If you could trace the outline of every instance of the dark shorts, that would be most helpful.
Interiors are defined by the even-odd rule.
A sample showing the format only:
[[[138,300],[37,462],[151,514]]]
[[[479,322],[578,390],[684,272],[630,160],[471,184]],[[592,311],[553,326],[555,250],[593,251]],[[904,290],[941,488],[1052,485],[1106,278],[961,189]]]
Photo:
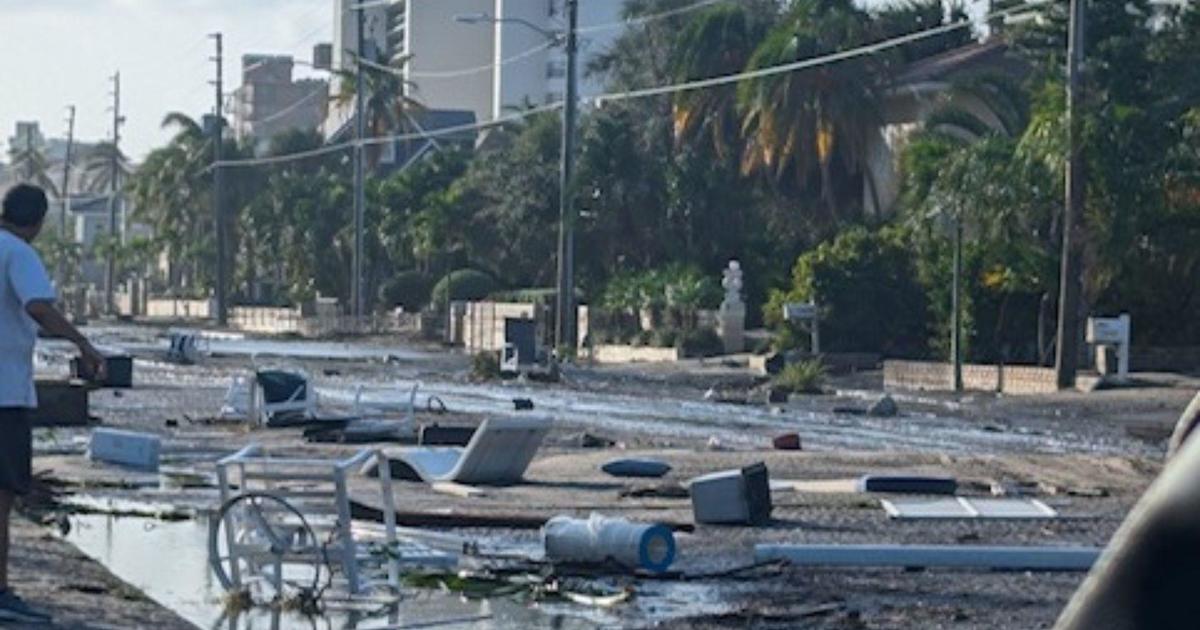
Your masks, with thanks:
[[[32,441],[30,410],[22,408],[0,408],[0,490],[22,495],[28,494],[31,486]]]

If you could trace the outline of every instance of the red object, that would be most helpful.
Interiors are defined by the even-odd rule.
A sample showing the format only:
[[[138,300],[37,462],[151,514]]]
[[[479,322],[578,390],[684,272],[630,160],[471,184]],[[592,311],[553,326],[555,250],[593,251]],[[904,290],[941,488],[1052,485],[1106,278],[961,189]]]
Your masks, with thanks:
[[[774,438],[773,441],[774,448],[778,450],[801,450],[801,443],[800,436],[796,433],[788,433]]]

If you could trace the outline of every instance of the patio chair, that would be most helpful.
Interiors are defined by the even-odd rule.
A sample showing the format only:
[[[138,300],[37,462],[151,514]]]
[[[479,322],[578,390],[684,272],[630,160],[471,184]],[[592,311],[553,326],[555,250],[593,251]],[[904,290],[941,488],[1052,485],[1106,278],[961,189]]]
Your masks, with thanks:
[[[216,464],[222,509],[210,527],[210,563],[223,586],[230,591],[256,586],[269,588],[276,594],[285,594],[287,587],[313,589],[307,584],[297,587],[295,582],[311,580],[316,588],[323,588],[313,574],[325,572],[329,585],[342,588],[352,598],[383,589],[398,589],[401,565],[433,566],[443,569],[453,567],[458,559],[397,535],[395,507],[390,478],[379,478],[379,502],[383,515],[382,533],[370,541],[357,539],[352,521],[349,480],[363,464],[371,460],[386,465],[386,455],[376,449],[364,449],[348,459],[336,460],[279,458],[267,455],[259,445],[250,445]]]
[[[394,478],[424,481],[428,483],[450,482],[477,485],[510,485],[520,481],[553,423],[547,418],[489,418],[482,422],[466,447],[409,447],[387,450],[386,454],[391,466],[390,470]],[[370,463],[364,471],[370,473],[375,467]]]

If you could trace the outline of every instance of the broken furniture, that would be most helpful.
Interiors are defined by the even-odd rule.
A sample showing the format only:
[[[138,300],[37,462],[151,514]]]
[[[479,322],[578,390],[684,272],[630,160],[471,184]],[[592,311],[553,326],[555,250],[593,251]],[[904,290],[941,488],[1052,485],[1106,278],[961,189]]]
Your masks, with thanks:
[[[631,570],[638,569],[659,573],[666,571],[674,561],[676,546],[673,534],[669,528],[660,524],[633,523],[624,519],[612,518],[593,513],[587,521],[566,516],[558,516],[549,520],[542,529],[542,538],[547,560],[580,563],[600,563],[612,560]]]
[[[251,410],[259,424],[270,427],[289,426],[304,424],[314,418],[317,407],[317,393],[311,390],[307,375],[301,372],[277,369],[256,371],[252,391]]]
[[[462,484],[491,485],[506,485],[519,482],[551,427],[551,420],[543,418],[523,417],[519,418],[490,418],[483,421],[466,447],[412,447],[387,450],[387,457],[391,465],[390,472],[394,478],[424,481],[430,483],[451,481]],[[372,465],[363,471],[370,474]]]
[[[1092,547],[1035,547],[960,545],[866,545],[814,544],[760,544],[755,546],[755,562],[766,562],[783,560],[795,565],[814,566],[852,566],[920,568],[925,567],[947,567],[1014,570],[1087,571],[1100,555],[1100,549]]]
[[[73,357],[70,362],[71,377],[91,382],[100,387],[128,389],[133,387],[133,358],[126,354],[104,351],[103,354],[105,362],[106,375],[102,381],[96,379],[95,375],[85,368],[77,357]]]
[[[88,426],[90,422],[88,394],[93,387],[81,380],[47,380],[39,379],[35,382],[38,406],[31,414],[31,422],[34,427],[59,427]]]
[[[901,498],[881,499],[880,504],[892,519],[1040,519],[1055,518],[1059,515],[1056,510],[1037,499],[956,497],[934,499],[912,498]]]
[[[87,453],[88,459],[95,461],[123,465],[152,472],[158,470],[161,448],[161,440],[157,435],[106,428],[96,428],[91,434]]]
[[[699,523],[716,524],[763,524],[769,521],[772,508],[768,470],[762,462],[741,469],[711,473],[691,480],[689,485],[695,521]]]
[[[454,564],[455,559],[398,537],[390,477],[381,476],[378,485],[384,532],[382,542],[366,543],[354,537],[348,486],[352,474],[370,460],[386,466],[386,456],[376,449],[365,449],[345,460],[295,459],[270,457],[255,444],[217,462],[217,473],[221,504],[219,515],[211,521],[209,535],[210,563],[223,587],[229,591],[250,590],[251,595],[272,594],[277,597],[296,591],[314,593],[326,581],[352,598],[383,589],[398,589],[401,564],[433,565],[443,569]]]
[[[199,355],[199,349],[197,341],[198,334],[190,331],[170,331],[169,336],[169,343],[166,357],[167,361],[183,365],[191,365],[195,363]]]

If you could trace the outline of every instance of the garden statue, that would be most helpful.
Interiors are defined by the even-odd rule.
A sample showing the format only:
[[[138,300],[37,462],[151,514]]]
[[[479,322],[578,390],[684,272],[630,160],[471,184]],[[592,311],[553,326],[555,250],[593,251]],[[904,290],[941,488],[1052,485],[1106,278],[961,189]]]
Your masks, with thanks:
[[[725,296],[720,308],[718,333],[723,342],[725,352],[729,354],[744,351],[745,307],[741,295],[741,291],[744,285],[743,280],[743,274],[739,261],[731,260],[723,273],[722,286],[725,290]]]

